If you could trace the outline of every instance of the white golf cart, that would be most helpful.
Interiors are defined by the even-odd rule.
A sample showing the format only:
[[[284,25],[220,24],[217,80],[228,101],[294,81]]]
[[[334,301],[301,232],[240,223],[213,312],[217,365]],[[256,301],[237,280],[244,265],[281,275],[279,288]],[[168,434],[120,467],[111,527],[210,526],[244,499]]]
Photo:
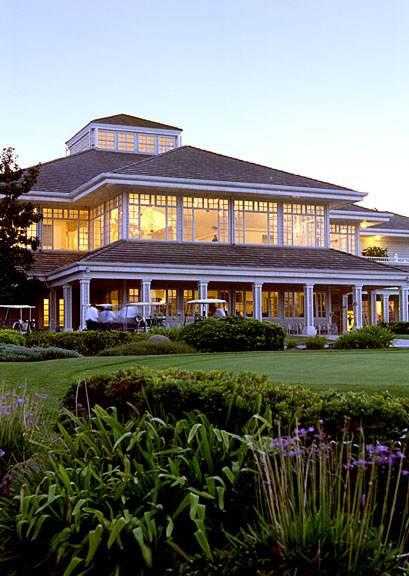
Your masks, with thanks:
[[[35,321],[32,317],[32,311],[36,306],[12,304],[14,305],[5,305],[1,304],[0,309],[3,317],[0,321],[0,325],[11,328],[24,334],[30,332],[36,328]],[[18,317],[16,320],[16,314]]]
[[[196,322],[208,317],[208,315],[219,318],[223,318],[227,316],[226,307],[227,301],[222,299],[210,298],[205,299],[198,299],[190,300],[186,303],[184,323]]]

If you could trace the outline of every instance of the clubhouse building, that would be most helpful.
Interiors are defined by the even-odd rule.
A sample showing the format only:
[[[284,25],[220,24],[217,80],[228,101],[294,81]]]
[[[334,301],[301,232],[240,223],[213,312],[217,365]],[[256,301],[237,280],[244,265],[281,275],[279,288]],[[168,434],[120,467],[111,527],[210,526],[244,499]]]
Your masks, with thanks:
[[[335,334],[383,319],[408,320],[409,259],[409,218],[391,213],[367,209],[357,205],[366,195],[358,191],[182,144],[182,129],[124,114],[91,120],[67,141],[67,155],[41,165],[38,181],[27,197],[42,211],[42,222],[31,229],[41,242],[31,274],[43,281],[46,288],[35,303],[39,325],[54,330],[73,330],[85,328],[85,313],[90,303],[111,303],[118,307],[137,301],[166,303],[169,316],[175,324],[183,321],[186,302],[194,297],[226,299],[230,313],[277,321],[291,333],[308,334]],[[362,250],[370,246],[386,248],[388,253],[381,259],[362,257]]]

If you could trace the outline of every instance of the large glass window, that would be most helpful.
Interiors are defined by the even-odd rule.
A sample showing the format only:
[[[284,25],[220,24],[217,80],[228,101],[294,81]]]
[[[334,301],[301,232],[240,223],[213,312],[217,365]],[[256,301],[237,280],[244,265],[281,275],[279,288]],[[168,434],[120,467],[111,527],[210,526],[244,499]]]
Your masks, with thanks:
[[[219,242],[228,242],[228,200],[224,199],[210,198],[201,198],[185,197],[183,200],[183,213],[184,217],[183,222],[184,228],[183,235],[184,241]]]
[[[177,298],[175,289],[151,289],[151,301],[153,302],[162,303],[166,304],[166,308],[167,314],[172,316],[176,316],[177,312]]]
[[[356,251],[356,245],[355,241],[356,235],[356,228],[354,225],[340,224],[331,224],[330,230],[331,238],[331,248],[350,253],[354,254]]]
[[[42,235],[42,247],[45,249],[82,251],[89,250],[88,237],[89,215],[88,210],[78,210],[55,208],[43,208]]]
[[[324,207],[318,205],[296,204],[284,204],[284,244],[290,246],[302,246],[319,247],[324,246]]]
[[[248,290],[241,290],[239,291],[235,291],[234,296],[234,314],[241,317],[253,317],[253,292]]]
[[[250,244],[277,244],[277,203],[265,201],[242,200],[234,201],[235,227],[235,239],[237,243]]]
[[[111,130],[108,130],[98,129],[98,142],[97,147],[103,149],[110,150],[114,150],[115,148],[115,132]]]
[[[156,135],[150,134],[138,134],[138,151],[142,153],[154,154],[156,151],[156,145],[157,139]]]
[[[104,244],[104,206],[103,204],[91,210],[91,217],[92,239],[92,245],[93,249],[101,248]]]
[[[176,196],[170,196],[143,194],[132,194],[129,195],[129,226],[128,233],[130,238],[137,239],[162,240],[176,240]]]
[[[304,317],[304,292],[289,292],[285,291],[284,294],[284,316],[288,318],[297,317]]]
[[[320,318],[324,318],[326,317],[327,309],[326,305],[327,299],[327,294],[323,292],[314,292],[314,317]]]
[[[109,235],[109,243],[113,242],[119,239],[120,217],[120,201],[121,197],[117,196],[106,203],[106,213],[107,223]]]
[[[45,299],[43,299],[43,327],[49,327],[49,299],[47,298]]]
[[[268,318],[273,318],[278,316],[278,291],[262,290],[262,316]]]
[[[162,153],[170,150],[175,148],[176,146],[176,137],[174,136],[159,136],[159,152]]]

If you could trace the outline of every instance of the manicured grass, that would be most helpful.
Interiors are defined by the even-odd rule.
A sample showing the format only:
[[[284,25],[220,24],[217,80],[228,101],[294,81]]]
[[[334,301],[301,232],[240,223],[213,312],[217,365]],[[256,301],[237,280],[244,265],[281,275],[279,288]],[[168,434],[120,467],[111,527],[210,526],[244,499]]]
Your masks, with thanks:
[[[308,351],[228,353],[218,354],[196,354],[161,356],[117,357],[99,357],[59,360],[29,363],[0,363],[0,385],[10,386],[25,385],[31,390],[48,394],[50,406],[55,407],[70,383],[92,373],[107,373],[141,364],[153,368],[176,367],[191,370],[205,370],[222,369],[234,371],[250,371],[268,374],[274,381],[292,384],[304,384],[316,390],[328,389],[366,391],[387,390],[394,394],[409,395],[409,350],[398,350],[394,351]]]

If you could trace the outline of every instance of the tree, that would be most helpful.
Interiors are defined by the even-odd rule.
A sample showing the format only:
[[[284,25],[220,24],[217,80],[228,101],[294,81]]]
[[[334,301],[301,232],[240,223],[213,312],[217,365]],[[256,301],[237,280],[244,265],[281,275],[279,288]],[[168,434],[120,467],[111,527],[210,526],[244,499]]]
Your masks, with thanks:
[[[36,237],[31,237],[29,229],[30,225],[41,221],[41,215],[31,202],[21,200],[21,196],[29,192],[35,183],[38,175],[38,168],[34,167],[24,170],[18,166],[14,149],[10,147],[3,149],[0,155],[0,303],[6,304],[15,303],[20,295],[27,294],[30,283],[27,276],[33,262],[33,252],[38,248],[39,242]]]

